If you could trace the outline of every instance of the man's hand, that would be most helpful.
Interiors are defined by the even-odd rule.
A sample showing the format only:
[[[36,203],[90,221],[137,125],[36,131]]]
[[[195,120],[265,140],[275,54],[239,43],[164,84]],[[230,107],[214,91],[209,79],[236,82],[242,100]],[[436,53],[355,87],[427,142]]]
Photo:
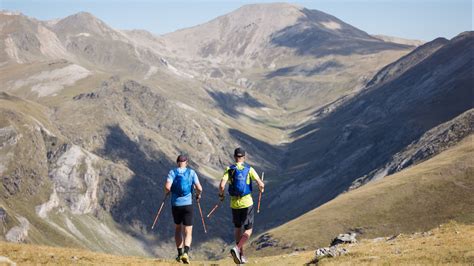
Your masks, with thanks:
[[[197,201],[199,201],[201,197],[201,193],[196,193],[196,195],[195,196]]]
[[[262,192],[264,192],[264,188],[265,186],[263,182],[261,181],[259,182],[258,183],[259,188],[260,192],[264,193]]]
[[[219,199],[221,202],[224,201],[225,195],[224,197],[224,193],[219,193]]]

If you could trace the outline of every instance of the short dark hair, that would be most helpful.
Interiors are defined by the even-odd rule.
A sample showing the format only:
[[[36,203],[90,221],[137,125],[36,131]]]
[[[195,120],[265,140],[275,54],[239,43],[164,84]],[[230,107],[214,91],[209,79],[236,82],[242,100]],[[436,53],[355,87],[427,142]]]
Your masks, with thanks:
[[[181,154],[181,155],[178,156],[176,161],[178,162],[176,163],[181,162],[186,162],[188,159],[186,155]]]

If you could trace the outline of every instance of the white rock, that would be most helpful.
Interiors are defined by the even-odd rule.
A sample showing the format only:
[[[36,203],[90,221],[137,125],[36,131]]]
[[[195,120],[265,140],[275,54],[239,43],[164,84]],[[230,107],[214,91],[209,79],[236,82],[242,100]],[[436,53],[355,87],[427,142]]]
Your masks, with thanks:
[[[29,225],[30,225],[29,221],[25,218],[24,217],[20,217],[17,219],[21,222],[19,226],[15,226],[9,230],[5,236],[5,239],[10,242],[21,243],[25,241],[28,235]]]

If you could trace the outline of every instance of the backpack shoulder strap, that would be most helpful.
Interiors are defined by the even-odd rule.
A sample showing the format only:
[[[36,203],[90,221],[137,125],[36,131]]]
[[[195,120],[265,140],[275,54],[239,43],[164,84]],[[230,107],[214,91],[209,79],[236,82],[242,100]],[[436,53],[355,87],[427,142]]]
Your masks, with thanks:
[[[192,172],[190,168],[187,168],[185,172],[184,173],[184,177],[185,175],[186,179],[190,179],[189,180],[192,185],[192,179],[191,174]]]
[[[250,165],[245,163],[244,166],[243,172],[246,177],[247,177],[250,171],[250,167],[251,169]]]
[[[237,166],[235,164],[231,164],[233,165],[229,166],[228,175],[230,183],[232,183],[235,172],[237,170]]]

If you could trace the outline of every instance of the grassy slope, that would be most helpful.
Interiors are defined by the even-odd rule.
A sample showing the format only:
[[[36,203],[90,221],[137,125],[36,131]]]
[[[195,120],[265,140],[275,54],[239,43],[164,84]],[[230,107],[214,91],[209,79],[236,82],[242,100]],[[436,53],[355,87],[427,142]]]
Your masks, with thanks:
[[[444,263],[474,263],[474,252],[471,248],[474,244],[474,225],[468,225],[451,222],[426,233],[416,233],[412,235],[401,235],[393,240],[382,239],[376,240],[364,240],[354,245],[344,245],[349,251],[348,255],[335,258],[324,258],[319,262],[323,265],[357,264],[406,263],[419,263],[423,264]],[[0,242],[0,254],[19,264],[57,264],[61,265],[74,263],[81,264],[110,265],[124,264],[129,265],[179,265],[171,260],[154,259],[138,257],[126,257],[99,253],[78,249],[59,248],[22,244],[16,244]],[[249,258],[249,265],[302,265],[313,260],[314,256],[314,251],[296,252],[291,254],[263,257],[255,257]],[[193,264],[206,265],[234,265],[231,258],[217,261],[192,261]]]
[[[279,243],[277,247],[268,247],[255,252],[259,255],[278,254],[284,252],[291,252],[295,247],[315,248],[328,245],[333,237],[340,233],[357,228],[363,230],[362,238],[397,234],[403,232],[425,231],[447,221],[452,220],[469,223],[474,222],[474,197],[470,196],[474,194],[474,138],[472,134],[456,146],[427,161],[403,171],[344,194],[314,210],[269,232]],[[282,249],[286,245],[291,248]]]
[[[400,235],[394,241],[380,240],[364,240],[360,243],[355,245],[344,245],[349,251],[348,255],[335,258],[325,258],[320,261],[321,265],[362,264],[392,264],[396,265],[405,264],[435,264],[458,263],[465,263],[470,264],[474,263],[474,231],[474,226],[452,222],[425,233],[417,233],[410,235]]]

